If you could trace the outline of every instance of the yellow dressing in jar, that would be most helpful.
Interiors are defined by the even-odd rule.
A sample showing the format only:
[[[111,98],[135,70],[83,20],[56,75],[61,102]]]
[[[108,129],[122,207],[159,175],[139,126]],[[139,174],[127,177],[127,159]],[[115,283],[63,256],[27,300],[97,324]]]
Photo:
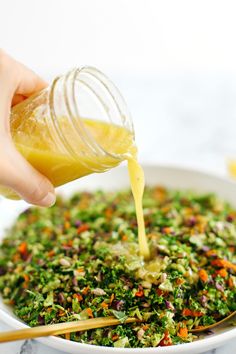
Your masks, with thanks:
[[[145,232],[145,228],[142,205],[142,199],[144,188],[144,176],[143,171],[137,160],[137,150],[134,143],[134,135],[132,123],[123,100],[114,85],[101,73],[95,69],[86,67],[81,69],[76,69],[63,76],[56,79],[50,87],[24,101],[12,109],[11,120],[11,134],[16,147],[29,162],[33,166],[50,180],[55,187],[95,172],[103,172],[116,166],[124,160],[128,160],[128,167],[132,192],[134,197],[137,218],[140,253],[145,259],[149,258],[149,250]],[[4,188],[0,188],[0,193],[9,198],[18,198],[15,193]],[[96,118],[101,116],[100,121]]]

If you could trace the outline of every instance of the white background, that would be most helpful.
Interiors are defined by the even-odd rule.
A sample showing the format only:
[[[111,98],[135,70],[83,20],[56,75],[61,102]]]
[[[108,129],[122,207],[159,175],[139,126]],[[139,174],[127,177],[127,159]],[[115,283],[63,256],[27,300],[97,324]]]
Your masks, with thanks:
[[[235,12],[236,4],[234,0],[102,0],[42,0],[38,1],[26,0],[2,0],[0,11],[0,45],[22,61],[44,74],[54,73],[74,65],[91,64],[99,67],[107,72],[116,71],[147,75],[172,70],[212,71],[235,72],[236,52],[235,40],[236,30]]]

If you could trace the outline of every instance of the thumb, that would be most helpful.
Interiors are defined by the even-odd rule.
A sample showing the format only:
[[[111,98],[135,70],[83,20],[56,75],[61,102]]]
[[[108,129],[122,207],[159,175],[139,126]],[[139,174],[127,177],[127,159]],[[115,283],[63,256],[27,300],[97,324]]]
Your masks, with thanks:
[[[0,183],[12,189],[25,200],[30,203],[41,206],[52,206],[55,202],[56,199],[53,186],[49,180],[30,165],[16,149],[12,141],[6,138],[4,144],[2,144],[3,139],[1,139],[1,147],[0,158],[1,164]]]

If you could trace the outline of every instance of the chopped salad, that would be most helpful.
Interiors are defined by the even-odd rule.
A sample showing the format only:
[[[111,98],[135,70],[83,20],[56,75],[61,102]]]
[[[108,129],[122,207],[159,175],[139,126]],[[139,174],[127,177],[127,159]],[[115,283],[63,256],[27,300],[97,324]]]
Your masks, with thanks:
[[[111,192],[78,193],[68,200],[59,199],[56,205],[49,209],[31,208],[21,214],[0,247],[0,291],[5,302],[13,306],[15,314],[29,325],[33,326],[99,317],[114,316],[120,320],[120,325],[67,334],[66,338],[74,341],[96,345],[116,347],[148,347],[165,346],[194,341],[198,336],[191,334],[191,329],[215,323],[236,310],[236,211],[228,204],[223,202],[211,194],[200,195],[189,191],[176,191],[158,187],[146,188],[143,201],[146,229],[152,258],[146,263],[139,255],[135,208],[130,191]],[[136,317],[141,321],[131,324],[124,324],[126,317]]]

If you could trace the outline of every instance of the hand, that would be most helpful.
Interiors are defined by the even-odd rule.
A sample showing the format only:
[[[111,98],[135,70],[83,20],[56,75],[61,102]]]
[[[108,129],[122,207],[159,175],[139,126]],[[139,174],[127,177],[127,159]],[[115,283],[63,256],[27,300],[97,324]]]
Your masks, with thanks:
[[[20,63],[16,61],[0,49],[0,185],[6,186],[12,189],[25,200],[30,203],[42,206],[52,206],[55,202],[54,187],[47,178],[42,175],[28,163],[16,149],[12,140],[10,132],[10,112],[11,106],[20,102],[34,93],[44,88],[48,85],[33,72]]]

